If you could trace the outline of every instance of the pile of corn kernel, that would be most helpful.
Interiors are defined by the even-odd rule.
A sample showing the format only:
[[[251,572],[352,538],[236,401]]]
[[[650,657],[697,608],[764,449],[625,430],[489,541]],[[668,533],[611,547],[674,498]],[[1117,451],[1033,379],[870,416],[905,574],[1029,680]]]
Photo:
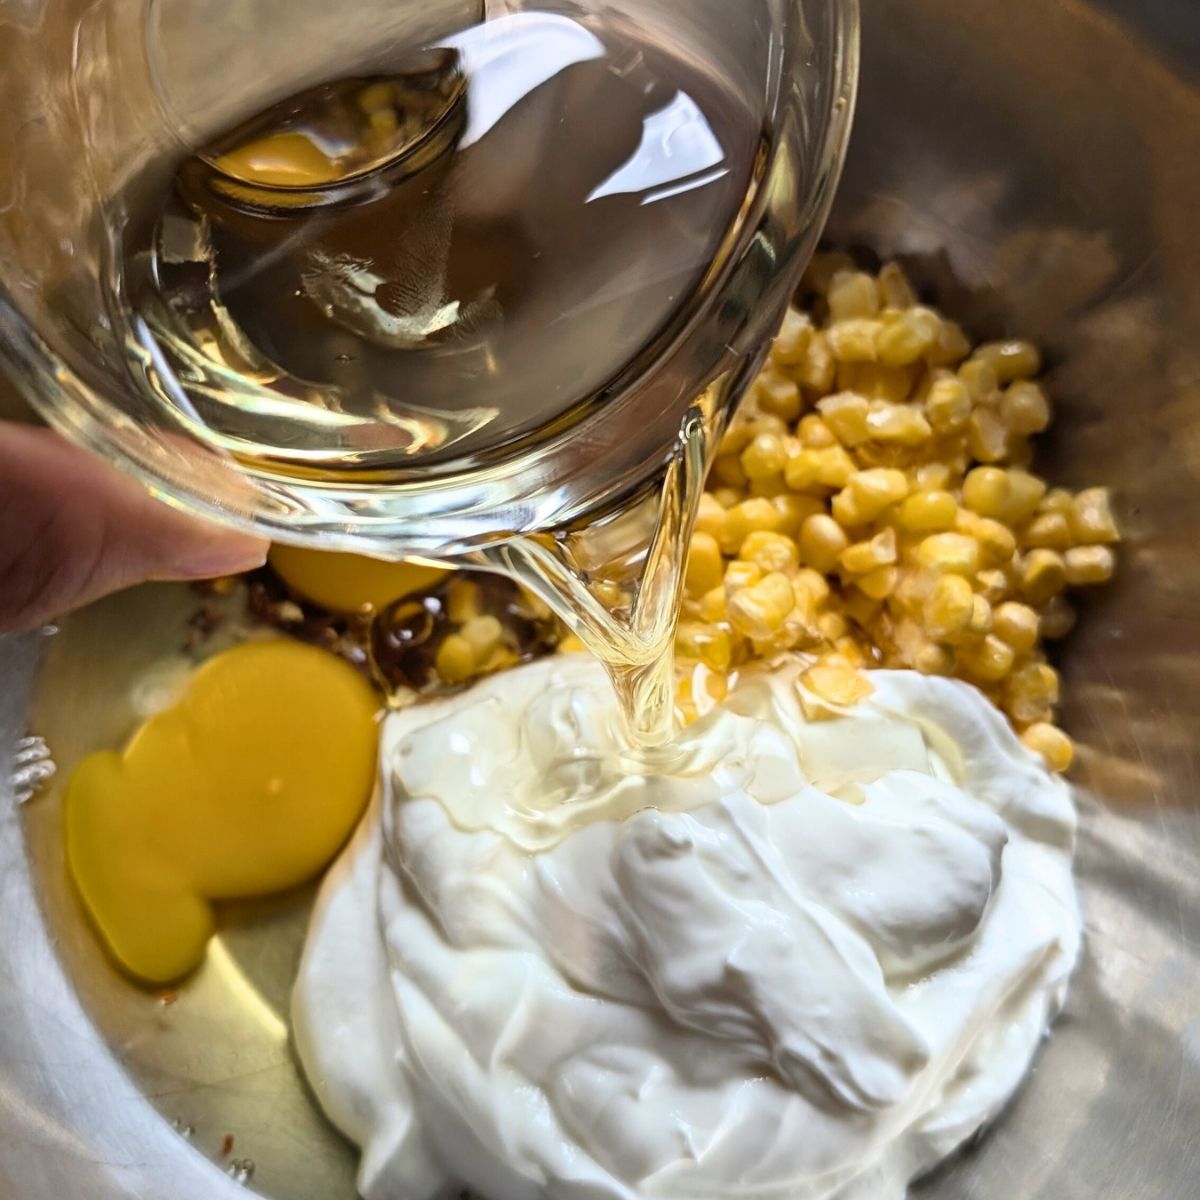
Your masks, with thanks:
[[[1039,382],[1040,352],[1027,341],[972,344],[958,325],[920,303],[900,266],[889,263],[876,275],[856,270],[845,256],[825,255],[810,269],[811,312],[790,311],[765,365],[719,448],[690,549],[677,651],[686,672],[680,706],[691,716],[723,698],[728,676],[748,660],[798,650],[816,657],[804,678],[807,691],[836,708],[852,705],[872,691],[862,667],[896,667],[961,678],[978,686],[1012,721],[1025,744],[1059,772],[1073,761],[1072,742],[1054,723],[1061,682],[1042,645],[1069,632],[1075,620],[1067,589],[1104,583],[1112,577],[1118,533],[1105,488],[1068,493],[1031,473],[1031,440],[1051,423],[1051,406]]]

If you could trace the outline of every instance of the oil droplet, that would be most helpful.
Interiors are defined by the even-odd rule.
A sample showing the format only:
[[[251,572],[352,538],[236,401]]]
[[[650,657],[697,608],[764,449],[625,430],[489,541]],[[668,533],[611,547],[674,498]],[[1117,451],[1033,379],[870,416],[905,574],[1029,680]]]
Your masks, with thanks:
[[[288,889],[320,873],[356,825],[369,797],[375,773],[377,696],[352,667],[326,651],[287,640],[248,642],[213,658],[197,671],[182,699],[144,723],[123,752],[90,755],[76,770],[67,789],[65,819],[68,864],[86,906],[115,960],[136,979],[158,986],[178,980],[201,963],[214,926],[213,901],[264,895]]]
[[[194,1126],[186,1122],[181,1118],[176,1118],[171,1122],[172,1129],[181,1137],[186,1141],[191,1141],[195,1134],[195,1130]]]
[[[26,803],[41,791],[55,775],[56,769],[50,750],[43,738],[36,736],[19,738],[16,744],[11,766],[11,784],[15,800],[18,805]]]
[[[387,562],[359,555],[318,552],[280,545],[272,548],[269,558],[270,565],[285,583],[302,597],[322,607],[343,613],[379,612],[400,598],[429,587],[445,576],[447,570],[406,562]]]
[[[234,1159],[227,1169],[227,1173],[236,1184],[246,1185],[252,1181],[256,1168],[256,1163],[251,1159]]]

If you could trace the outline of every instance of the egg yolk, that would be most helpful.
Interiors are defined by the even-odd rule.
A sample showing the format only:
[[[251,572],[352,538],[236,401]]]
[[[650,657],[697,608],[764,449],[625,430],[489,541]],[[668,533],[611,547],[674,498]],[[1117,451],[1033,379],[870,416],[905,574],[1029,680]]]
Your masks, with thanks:
[[[369,799],[375,777],[378,699],[368,684],[351,666],[326,651],[291,641],[271,640],[243,644],[211,659],[196,672],[185,695],[174,706],[147,720],[122,753],[102,752],[90,756],[74,771],[65,796],[67,862],[83,901],[114,958],[134,977],[154,985],[183,977],[201,963],[214,928],[213,901],[259,896],[291,888],[315,876],[329,863],[355,827]]]
[[[286,132],[263,137],[220,156],[214,160],[214,165],[228,175],[246,182],[278,187],[312,187],[336,181],[341,173],[337,164],[310,138],[299,132]]]
[[[269,554],[270,564],[283,581],[299,595],[322,607],[344,613],[380,611],[396,600],[417,591],[428,588],[444,577],[448,570],[405,562],[387,562],[363,556],[314,551],[276,544]]]

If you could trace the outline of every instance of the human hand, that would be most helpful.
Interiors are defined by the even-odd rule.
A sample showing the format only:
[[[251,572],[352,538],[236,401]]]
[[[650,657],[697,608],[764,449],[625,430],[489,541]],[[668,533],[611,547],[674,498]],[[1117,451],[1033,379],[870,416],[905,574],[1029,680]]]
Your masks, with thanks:
[[[265,561],[267,542],[186,515],[151,497],[137,484],[49,430],[0,422],[0,633],[34,628],[56,615],[123,588],[149,580],[188,580],[214,577],[252,569]]]

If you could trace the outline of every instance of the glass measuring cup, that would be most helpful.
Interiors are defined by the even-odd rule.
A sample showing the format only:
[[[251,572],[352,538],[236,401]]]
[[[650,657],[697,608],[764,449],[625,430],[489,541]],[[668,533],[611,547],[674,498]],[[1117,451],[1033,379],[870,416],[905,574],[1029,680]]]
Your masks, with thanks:
[[[128,470],[176,505],[286,541],[389,556],[457,554],[530,532],[560,528],[604,512],[663,471],[698,395],[718,414],[734,402],[778,319],[819,232],[831,199],[849,126],[856,69],[856,8],[852,0],[617,0],[584,4],[555,0],[442,0],[435,4],[361,3],[341,12],[310,1],[248,0],[236,6],[180,0],[14,0],[0,8],[0,64],[10,95],[0,126],[0,350],[29,400],[61,431]],[[584,30],[595,18],[630,22],[749,98],[759,124],[759,139],[743,201],[702,270],[610,376],[540,409],[531,429],[477,437],[465,453],[373,454],[345,457],[287,453],[288,436],[270,457],[252,456],[201,408],[210,377],[189,378],[133,325],[119,272],[121,219],[182,155],[202,149],[219,130],[330,75],[352,69],[366,75],[388,45],[436,46],[516,20],[570,18]],[[547,336],[547,357],[572,341],[558,332]],[[471,114],[487,108],[488,94],[467,98]],[[639,293],[630,290],[625,304],[635,312]]]

